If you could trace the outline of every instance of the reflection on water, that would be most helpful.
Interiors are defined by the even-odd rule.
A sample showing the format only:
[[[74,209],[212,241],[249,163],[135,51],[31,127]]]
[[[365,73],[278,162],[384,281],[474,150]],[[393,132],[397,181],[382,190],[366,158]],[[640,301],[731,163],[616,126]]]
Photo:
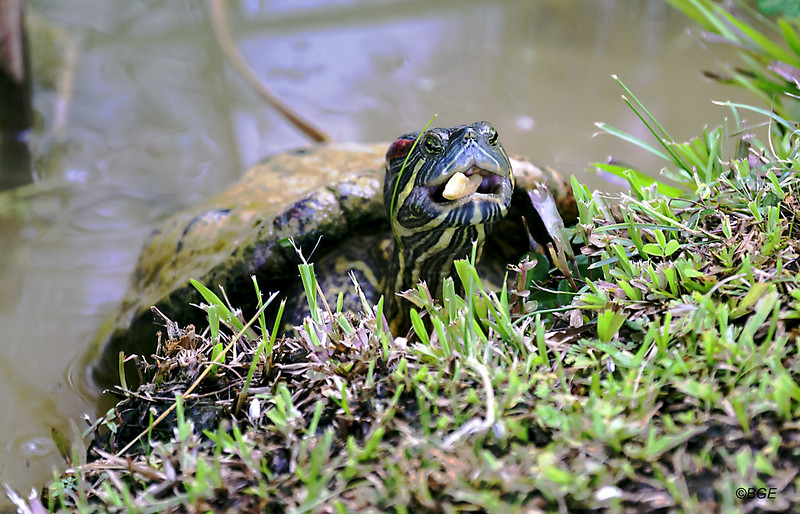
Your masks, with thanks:
[[[3,341],[0,362],[0,394],[4,415],[0,420],[0,479],[25,490],[50,478],[50,467],[63,465],[49,437],[52,426],[70,435],[68,420],[94,410],[92,393],[88,392],[81,356],[101,323],[120,299],[141,244],[157,220],[220,189],[265,154],[306,144],[303,138],[259,102],[254,94],[227,68],[215,46],[202,3],[32,0],[29,4],[36,75],[35,104],[40,125],[33,148],[40,188],[0,197],[0,324]],[[382,141],[419,127],[435,112],[444,126],[487,118],[500,130],[506,149],[578,175],[598,189],[611,190],[617,187],[585,172],[589,162],[605,160],[608,154],[658,168],[660,164],[607,137],[592,138],[593,122],[601,120],[644,137],[639,121],[625,109],[610,74],[619,74],[678,139],[694,135],[708,122],[718,123],[726,113],[708,102],[710,98],[726,99],[736,92],[701,82],[699,70],[713,65],[684,31],[686,22],[659,2],[640,0],[505,2],[393,0],[366,3],[282,0],[270,2],[244,1],[231,16],[244,56],[280,97],[341,141]],[[64,59],[71,47],[75,59]]]

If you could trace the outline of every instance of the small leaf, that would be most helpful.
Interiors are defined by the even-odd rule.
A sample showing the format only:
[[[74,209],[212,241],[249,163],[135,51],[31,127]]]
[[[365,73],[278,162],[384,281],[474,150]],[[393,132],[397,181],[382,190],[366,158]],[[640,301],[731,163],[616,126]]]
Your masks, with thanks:
[[[647,254],[660,257],[664,257],[664,252],[662,248],[656,244],[648,243],[643,246],[644,250]]]
[[[670,240],[666,245],[664,249],[664,256],[669,256],[679,249],[680,245],[676,240]]]

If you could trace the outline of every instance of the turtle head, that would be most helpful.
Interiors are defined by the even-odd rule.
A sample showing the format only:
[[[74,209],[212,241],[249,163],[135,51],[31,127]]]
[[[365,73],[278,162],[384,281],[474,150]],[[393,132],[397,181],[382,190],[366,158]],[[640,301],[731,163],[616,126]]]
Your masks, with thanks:
[[[386,156],[386,174],[384,184],[384,200],[396,241],[384,292],[389,307],[389,316],[392,332],[399,333],[408,323],[406,309],[399,305],[395,293],[415,287],[420,280],[425,280],[434,298],[441,300],[442,278],[450,274],[454,260],[467,256],[471,251],[473,241],[477,242],[480,251],[491,226],[505,216],[510,205],[514,186],[511,164],[499,140],[497,132],[487,121],[468,125],[432,129],[422,133],[410,133],[402,136],[389,147]]]
[[[384,200],[395,236],[398,240],[428,232],[457,227],[482,225],[494,223],[506,215],[513,193],[513,178],[510,162],[501,144],[496,130],[486,121],[449,128],[435,128],[422,133],[409,133],[398,138],[389,148],[386,155],[386,175],[384,185]]]

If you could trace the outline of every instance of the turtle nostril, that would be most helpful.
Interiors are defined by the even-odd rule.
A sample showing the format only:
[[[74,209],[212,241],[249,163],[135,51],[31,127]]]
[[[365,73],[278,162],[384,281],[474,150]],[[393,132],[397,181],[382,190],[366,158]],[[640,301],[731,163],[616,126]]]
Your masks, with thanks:
[[[473,140],[477,139],[477,133],[472,129],[467,129],[464,134],[464,140],[467,141]]]

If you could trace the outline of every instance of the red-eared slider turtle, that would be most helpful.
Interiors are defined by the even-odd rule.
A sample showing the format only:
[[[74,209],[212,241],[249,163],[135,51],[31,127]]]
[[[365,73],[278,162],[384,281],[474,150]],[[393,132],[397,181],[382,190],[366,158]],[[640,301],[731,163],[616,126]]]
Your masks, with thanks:
[[[183,325],[198,318],[198,310],[189,304],[203,301],[188,281],[193,277],[215,291],[221,285],[232,305],[254,312],[256,300],[250,276],[256,275],[262,290],[279,291],[291,299],[302,298],[297,266],[300,261],[293,247],[280,243],[290,236],[308,259],[314,262],[322,288],[335,304],[336,292],[350,285],[348,271],[354,270],[370,303],[384,295],[386,316],[395,335],[408,329],[408,310],[396,294],[425,280],[435,297],[441,298],[442,278],[450,274],[453,261],[471,253],[473,240],[478,242],[489,275],[501,276],[506,264],[518,259],[529,250],[527,235],[518,220],[524,214],[532,228],[540,227],[538,239],[552,239],[563,228],[555,201],[566,218],[574,218],[574,201],[570,204],[571,192],[562,180],[527,162],[508,158],[493,127],[485,121],[472,124],[403,135],[386,149],[386,145],[323,145],[272,156],[254,167],[240,181],[206,203],[172,216],[146,241],[120,314],[115,320],[100,370],[115,370],[119,351],[146,354],[153,349],[157,328],[150,306],[156,306],[170,319]],[[288,312],[297,320],[302,301],[290,302]]]

